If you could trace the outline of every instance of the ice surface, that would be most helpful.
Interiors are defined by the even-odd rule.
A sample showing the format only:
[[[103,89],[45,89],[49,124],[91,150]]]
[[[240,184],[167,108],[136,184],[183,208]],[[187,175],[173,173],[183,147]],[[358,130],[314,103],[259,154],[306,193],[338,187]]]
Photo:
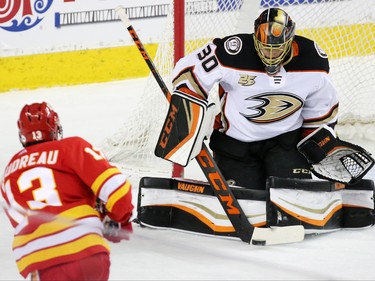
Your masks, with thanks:
[[[352,231],[348,230],[308,237],[300,243],[265,247],[249,245],[237,240],[209,237],[167,230],[158,230],[142,228],[135,224],[131,240],[111,245],[112,251],[111,258],[112,262],[110,280],[375,280],[374,254],[375,248],[375,228]],[[48,101],[59,114],[66,136],[79,135],[98,147],[104,137],[108,137],[116,131],[135,107],[145,85],[145,78],[118,82],[70,87],[61,87],[0,94],[0,127],[1,131],[0,154],[0,170],[3,171],[8,161],[21,147],[18,138],[16,121],[20,110],[25,103]],[[24,280],[18,273],[11,251],[12,229],[4,213],[0,210],[0,280]],[[197,165],[188,165],[185,175],[190,178],[203,179]],[[132,178],[134,196],[137,192],[137,178]],[[371,177],[375,174],[372,170]]]

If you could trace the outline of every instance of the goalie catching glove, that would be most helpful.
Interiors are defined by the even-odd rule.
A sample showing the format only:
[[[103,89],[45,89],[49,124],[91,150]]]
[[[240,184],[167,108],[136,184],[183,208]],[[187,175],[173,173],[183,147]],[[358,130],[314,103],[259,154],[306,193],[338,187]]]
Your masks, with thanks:
[[[324,125],[306,137],[297,144],[298,149],[306,158],[312,166],[312,171],[317,177],[344,183],[353,184],[360,180],[374,165],[374,160],[371,156],[371,154],[361,147],[339,139],[331,127]]]
[[[216,107],[214,103],[210,103],[194,96],[194,93],[187,89],[184,90],[190,92],[190,94],[177,90],[173,92],[167,116],[162,129],[155,151],[155,155],[159,157],[178,164],[185,167],[189,162],[197,156],[201,150],[204,139],[209,138],[212,132],[216,113]]]

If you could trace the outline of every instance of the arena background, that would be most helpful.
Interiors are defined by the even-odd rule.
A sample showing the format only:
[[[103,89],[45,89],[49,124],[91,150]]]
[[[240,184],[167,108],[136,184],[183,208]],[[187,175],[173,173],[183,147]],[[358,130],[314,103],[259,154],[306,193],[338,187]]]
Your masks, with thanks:
[[[39,0],[46,8],[37,10],[30,7],[28,12],[22,6],[17,10],[20,0],[16,0],[12,8],[7,9],[3,8],[0,13],[0,67],[0,93],[12,90],[33,89],[43,87],[74,85],[98,82],[105,82],[133,78],[145,77],[149,74],[149,70],[137,50],[123,25],[119,24],[112,9],[120,5],[125,6],[132,15],[132,23],[152,59],[158,47],[157,42],[162,32],[169,6],[169,0],[144,0],[140,1],[122,0],[90,0],[90,7],[85,0]],[[226,3],[239,0],[206,0],[219,9],[226,9]],[[336,53],[330,50],[336,45],[324,45],[328,40],[319,43],[327,53]],[[306,30],[299,30],[297,25],[297,33],[302,35],[306,34]],[[337,27],[332,27],[327,36],[331,35]],[[290,1],[286,0],[281,3],[287,6]],[[6,0],[4,6],[11,3],[11,0]],[[315,28],[314,32],[320,32],[319,28]],[[299,0],[306,3],[311,0]],[[23,3],[32,3],[28,0]],[[30,24],[24,24],[28,20]]]

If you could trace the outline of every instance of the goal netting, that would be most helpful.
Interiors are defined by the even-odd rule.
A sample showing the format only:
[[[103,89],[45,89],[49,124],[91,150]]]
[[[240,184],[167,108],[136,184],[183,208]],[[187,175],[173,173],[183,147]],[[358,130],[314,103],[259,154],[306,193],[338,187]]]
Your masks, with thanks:
[[[185,22],[184,27],[185,39],[184,50],[186,55],[216,37],[221,37],[236,33],[244,32],[249,33],[253,32],[253,22],[257,15],[266,8],[278,6],[287,11],[292,18],[296,22],[297,34],[305,36],[314,40],[326,51],[330,59],[332,80],[338,90],[340,102],[339,124],[337,127],[338,135],[343,139],[362,145],[374,154],[375,150],[375,92],[375,25],[374,0],[214,0],[185,0]],[[154,156],[154,150],[168,107],[167,101],[151,73],[144,88],[143,96],[131,117],[116,133],[105,140],[102,146],[110,161],[129,173],[140,175],[157,175],[170,176],[172,172],[172,164]],[[159,46],[155,57],[153,61],[168,87],[171,89],[171,74],[174,64],[174,10],[172,1],[169,6],[170,14],[167,18],[163,36],[159,41]]]

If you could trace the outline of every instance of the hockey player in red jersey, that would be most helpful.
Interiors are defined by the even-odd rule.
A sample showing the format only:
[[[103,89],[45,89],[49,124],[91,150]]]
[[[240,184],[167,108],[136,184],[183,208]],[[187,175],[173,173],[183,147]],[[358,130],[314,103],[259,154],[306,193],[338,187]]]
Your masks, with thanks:
[[[106,158],[88,142],[79,137],[62,138],[62,128],[57,114],[46,102],[24,105],[18,121],[19,137],[24,148],[11,159],[5,170],[1,185],[2,194],[7,204],[6,211],[11,223],[15,229],[13,247],[14,254],[20,274],[25,278],[30,275],[33,280],[108,280],[110,267],[109,246],[103,237],[116,243],[123,239],[129,239],[128,233],[132,231],[130,219],[133,210],[131,185],[126,176],[108,162]],[[100,206],[100,213],[95,207]]]

